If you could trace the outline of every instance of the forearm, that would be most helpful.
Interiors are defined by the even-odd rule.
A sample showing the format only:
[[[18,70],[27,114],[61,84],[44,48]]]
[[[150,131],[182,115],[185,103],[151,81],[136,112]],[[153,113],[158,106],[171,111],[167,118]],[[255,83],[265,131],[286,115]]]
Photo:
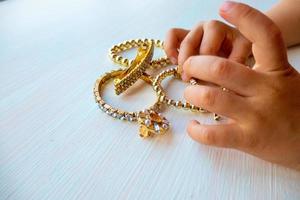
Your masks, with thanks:
[[[283,35],[284,40],[287,46],[292,46],[298,44],[300,44],[300,1],[298,0],[282,0],[274,6],[268,11],[266,13],[277,25],[280,29]]]

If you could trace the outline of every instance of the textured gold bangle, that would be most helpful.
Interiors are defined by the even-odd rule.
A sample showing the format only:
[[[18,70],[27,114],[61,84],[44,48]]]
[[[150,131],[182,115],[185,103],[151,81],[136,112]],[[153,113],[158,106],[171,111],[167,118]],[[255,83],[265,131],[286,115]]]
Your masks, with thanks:
[[[139,132],[141,137],[146,137],[154,135],[164,134],[169,128],[169,124],[168,120],[156,111],[161,103],[158,100],[148,109],[142,111],[134,112],[129,112],[118,109],[111,106],[105,102],[101,95],[103,86],[111,79],[113,79],[121,74],[125,70],[114,70],[99,77],[96,81],[93,92],[95,96],[95,100],[101,110],[110,116],[117,119],[130,121],[133,122],[137,121],[140,126]],[[149,78],[145,81],[152,83],[151,79]],[[146,78],[148,77],[143,77]]]
[[[171,68],[163,71],[159,74],[156,77],[153,82],[153,88],[155,91],[159,99],[159,102],[179,108],[182,108],[188,110],[204,113],[209,111],[191,104],[187,102],[183,102],[179,100],[174,100],[169,98],[166,93],[163,89],[161,85],[162,80],[169,76],[175,76],[176,78],[180,78],[180,74],[178,72],[178,67],[174,67],[176,68]],[[219,120],[219,116],[215,114],[214,117],[215,120]],[[190,83],[193,84],[193,81]]]
[[[119,64],[124,67],[129,67],[132,63],[135,60],[130,60],[119,55],[122,52],[129,50],[133,48],[137,48],[146,42],[152,41],[155,47],[164,49],[163,48],[163,42],[159,40],[149,39],[138,39],[134,40],[128,40],[121,43],[113,46],[109,51],[109,56],[113,62]],[[170,60],[165,56],[160,58],[152,60],[150,63],[150,67],[153,68],[160,68],[168,65],[171,64]]]
[[[153,40],[149,40],[139,45],[136,57],[127,69],[126,69],[119,75],[114,79],[115,91],[117,95],[118,95],[125,91],[126,90],[136,82],[142,75],[146,70],[146,69],[150,67],[150,63],[153,56],[154,47]]]

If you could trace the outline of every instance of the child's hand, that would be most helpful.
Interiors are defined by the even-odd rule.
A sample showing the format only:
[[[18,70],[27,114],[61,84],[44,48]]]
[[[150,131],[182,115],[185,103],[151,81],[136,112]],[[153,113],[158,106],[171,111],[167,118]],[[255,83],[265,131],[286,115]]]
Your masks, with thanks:
[[[183,65],[183,69],[187,76],[211,82],[228,89],[230,91],[224,91],[219,87],[205,86],[197,85],[188,87],[185,92],[185,97],[188,102],[232,119],[228,124],[210,125],[203,125],[196,121],[192,121],[188,126],[187,131],[193,139],[202,143],[216,146],[234,148],[249,153],[266,160],[277,163],[300,170],[300,74],[288,63],[285,46],[280,32],[277,26],[268,18],[263,14],[256,10],[243,4],[230,2],[225,2],[220,10],[221,16],[237,27],[244,36],[252,42],[252,47],[253,53],[256,63],[253,69],[249,68],[242,64],[215,56],[194,56],[189,58]]]
[[[222,22],[213,20],[208,22],[200,23],[191,30],[191,31],[183,29],[174,28],[170,30],[167,34],[165,41],[164,48],[167,55],[169,57],[173,64],[179,64],[181,67],[188,57],[196,55],[216,55],[228,58],[232,60],[240,63],[244,63],[248,57],[251,52],[251,44],[238,30],[223,23]]]

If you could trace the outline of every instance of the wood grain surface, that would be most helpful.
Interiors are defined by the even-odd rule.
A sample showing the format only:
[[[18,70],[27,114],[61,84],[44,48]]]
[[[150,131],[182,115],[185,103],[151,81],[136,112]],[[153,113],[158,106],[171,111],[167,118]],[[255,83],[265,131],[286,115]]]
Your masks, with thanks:
[[[197,119],[204,123],[215,123],[210,115],[201,115],[171,108],[165,109],[164,114],[173,125],[168,135],[151,139],[141,139],[138,135],[138,124],[114,120],[101,112],[95,104],[92,89],[94,82],[98,76],[107,71],[119,68],[108,59],[108,50],[113,44],[134,38],[150,38],[163,39],[167,30],[172,27],[190,28],[200,20],[218,19],[218,9],[222,0],[203,1],[175,0],[129,0],[125,1],[109,0],[7,0],[0,2],[0,166],[0,199],[29,200],[51,199],[55,200],[66,199],[154,199],[222,199],[271,200],[278,199],[295,200],[300,199],[300,173],[258,159],[238,151],[207,146],[196,143],[186,133],[185,128],[187,122],[192,119]],[[155,95],[151,87],[140,82],[120,97],[114,95],[112,84],[108,85],[104,98],[113,105],[133,111],[148,107],[154,101]],[[169,78],[163,84],[172,98],[182,98],[182,93],[186,84]],[[300,71],[300,47],[289,50],[290,62]],[[268,9],[275,1],[249,1],[245,1],[263,11]],[[126,56],[133,56],[135,52],[130,52]],[[157,57],[162,51],[156,51]]]

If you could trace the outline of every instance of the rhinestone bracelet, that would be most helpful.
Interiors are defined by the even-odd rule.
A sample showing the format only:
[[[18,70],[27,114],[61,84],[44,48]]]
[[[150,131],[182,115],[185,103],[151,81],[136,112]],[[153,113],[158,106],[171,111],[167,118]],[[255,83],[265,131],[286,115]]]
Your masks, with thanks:
[[[157,99],[153,106],[148,109],[142,111],[134,112],[129,112],[118,109],[111,106],[105,102],[101,95],[103,86],[110,80],[120,75],[125,70],[118,69],[120,70],[115,70],[105,74],[97,79],[94,88],[94,92],[95,100],[101,110],[110,116],[117,119],[124,120],[132,122],[138,122],[140,126],[139,131],[141,137],[148,137],[154,135],[158,135],[166,133],[169,128],[169,124],[168,120],[159,113],[157,111],[161,103]],[[147,82],[153,82],[150,78]]]

